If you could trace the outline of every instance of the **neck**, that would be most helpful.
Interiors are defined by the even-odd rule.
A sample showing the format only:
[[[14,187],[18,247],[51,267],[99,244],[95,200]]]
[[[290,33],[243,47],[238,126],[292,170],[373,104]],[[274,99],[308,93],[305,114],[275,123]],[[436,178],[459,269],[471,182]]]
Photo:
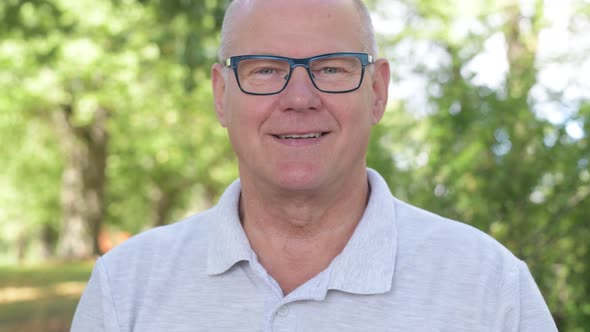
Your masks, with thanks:
[[[324,270],[343,249],[353,233],[365,210],[369,195],[369,187],[364,169],[362,175],[350,176],[348,181],[323,192],[315,192],[297,193],[277,191],[266,191],[251,187],[246,183],[242,183],[242,194],[240,198],[240,216],[246,234],[260,262],[279,284],[286,294]]]

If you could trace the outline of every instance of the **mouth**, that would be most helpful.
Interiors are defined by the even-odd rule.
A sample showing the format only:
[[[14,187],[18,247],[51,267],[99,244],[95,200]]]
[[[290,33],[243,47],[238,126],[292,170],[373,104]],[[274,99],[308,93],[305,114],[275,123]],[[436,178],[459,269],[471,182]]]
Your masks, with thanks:
[[[274,135],[273,133],[273,136],[279,139],[285,139],[283,140],[291,139],[300,140],[309,139],[313,139],[318,138],[324,136],[328,134],[328,132],[315,132],[317,133],[297,134],[288,134]]]

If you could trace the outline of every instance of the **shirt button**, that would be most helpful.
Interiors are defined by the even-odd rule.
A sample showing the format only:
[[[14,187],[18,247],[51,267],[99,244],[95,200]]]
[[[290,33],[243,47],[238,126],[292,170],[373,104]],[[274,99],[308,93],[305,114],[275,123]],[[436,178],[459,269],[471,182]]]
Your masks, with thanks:
[[[287,316],[289,311],[288,307],[284,306],[283,306],[278,310],[277,314],[282,317],[283,317]]]

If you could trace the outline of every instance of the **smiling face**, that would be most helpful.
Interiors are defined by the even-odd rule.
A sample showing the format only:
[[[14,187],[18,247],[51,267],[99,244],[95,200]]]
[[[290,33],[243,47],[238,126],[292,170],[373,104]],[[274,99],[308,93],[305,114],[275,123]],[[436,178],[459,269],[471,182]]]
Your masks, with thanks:
[[[341,187],[350,179],[365,173],[365,156],[371,128],[382,116],[387,98],[389,68],[386,60],[379,60],[374,64],[367,67],[362,85],[357,91],[340,94],[324,93],[315,88],[304,67],[295,68],[286,88],[280,94],[264,96],[247,95],[241,91],[231,70],[219,64],[213,65],[212,74],[216,110],[220,123],[227,128],[233,148],[238,157],[240,176],[243,183],[268,186],[275,189],[297,191],[313,191],[332,186]],[[239,12],[234,14],[227,51],[229,56],[253,54],[263,54],[299,58],[335,52],[367,52],[360,30],[361,20],[354,2],[346,0],[302,0],[298,1],[282,0],[253,0],[241,5]]]

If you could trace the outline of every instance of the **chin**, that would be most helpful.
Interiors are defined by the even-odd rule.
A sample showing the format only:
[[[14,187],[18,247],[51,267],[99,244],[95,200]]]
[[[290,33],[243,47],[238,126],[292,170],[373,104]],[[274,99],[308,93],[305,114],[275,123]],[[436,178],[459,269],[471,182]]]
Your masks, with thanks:
[[[316,167],[313,167],[309,165],[303,166],[287,165],[279,169],[276,179],[277,185],[284,190],[301,191],[313,190],[318,188],[322,182],[322,171]]]

